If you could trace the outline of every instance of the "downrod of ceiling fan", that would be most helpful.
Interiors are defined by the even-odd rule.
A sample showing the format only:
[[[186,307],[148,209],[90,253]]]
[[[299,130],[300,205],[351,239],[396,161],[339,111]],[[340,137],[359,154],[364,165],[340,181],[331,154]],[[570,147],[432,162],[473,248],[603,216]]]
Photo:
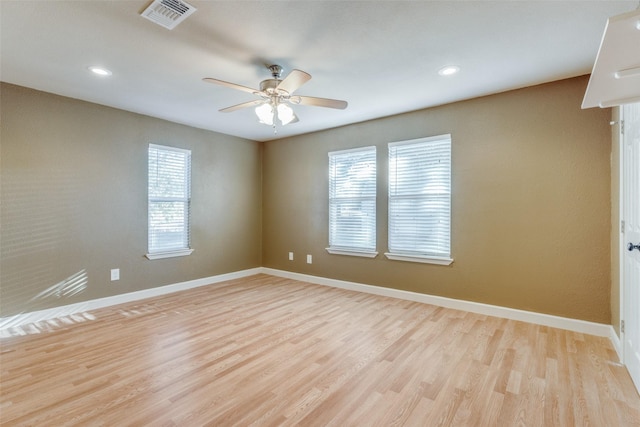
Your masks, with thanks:
[[[268,67],[268,68],[271,72],[274,79],[279,80],[280,80],[283,69],[284,68],[276,64],[274,64],[269,66]]]

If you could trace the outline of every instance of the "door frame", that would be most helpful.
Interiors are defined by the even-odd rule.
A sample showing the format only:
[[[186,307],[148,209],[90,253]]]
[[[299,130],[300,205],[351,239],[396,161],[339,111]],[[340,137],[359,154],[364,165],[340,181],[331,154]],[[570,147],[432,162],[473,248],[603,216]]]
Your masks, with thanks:
[[[624,333],[622,325],[625,319],[624,298],[625,294],[624,277],[624,234],[622,228],[622,224],[624,212],[624,163],[623,106],[619,106],[613,110],[617,110],[617,118],[613,117],[612,125],[616,125],[617,130],[618,150],[617,156],[618,166],[618,202],[617,233],[618,255],[619,318],[618,331],[619,329],[619,355],[621,363],[625,363]]]

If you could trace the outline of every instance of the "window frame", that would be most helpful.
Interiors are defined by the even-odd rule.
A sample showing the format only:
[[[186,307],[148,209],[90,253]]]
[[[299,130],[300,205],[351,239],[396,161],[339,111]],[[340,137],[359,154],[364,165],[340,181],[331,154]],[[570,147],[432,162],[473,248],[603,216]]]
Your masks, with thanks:
[[[451,254],[451,212],[452,192],[451,188],[452,182],[451,178],[452,170],[452,139],[451,134],[445,134],[434,136],[402,141],[392,142],[388,144],[388,219],[387,225],[388,241],[388,252],[385,252],[385,256],[389,259],[393,260],[424,263],[442,265],[450,265],[453,261]],[[394,220],[392,213],[394,206],[394,201],[402,199],[407,200],[428,200],[428,196],[421,196],[416,193],[405,195],[392,194],[392,181],[397,177],[391,173],[398,170],[392,167],[391,163],[395,157],[391,155],[394,147],[410,145],[422,145],[426,146],[431,143],[441,142],[448,141],[448,193],[444,193],[448,198],[448,227],[447,231],[448,237],[448,253],[423,251],[416,251],[406,248],[397,248],[391,249],[392,234],[395,228],[393,224]]]
[[[191,247],[190,230],[191,232],[191,220],[190,216],[191,210],[191,159],[192,155],[191,150],[175,147],[149,143],[147,153],[147,253],[145,257],[150,260],[184,256],[190,255],[193,251]],[[152,196],[151,185],[152,172],[150,168],[151,166],[151,160],[152,150],[168,152],[177,152],[185,155],[186,165],[183,175],[184,183],[184,187],[180,188],[184,191],[184,196],[170,196],[164,197],[156,196]],[[182,240],[185,244],[184,246],[168,249],[156,248],[152,248],[152,242],[153,228],[151,215],[152,209],[152,204],[165,202],[176,203],[184,203],[184,220],[181,225],[184,231]]]
[[[329,203],[328,220],[329,224],[328,233],[329,246],[325,249],[331,254],[373,258],[378,255],[377,246],[377,146],[368,146],[343,150],[332,151],[328,153],[329,160],[328,175],[328,199]],[[368,202],[373,202],[373,211],[368,211],[369,214],[373,214],[373,221],[368,220],[374,224],[369,230],[362,233],[363,235],[369,233],[373,235],[372,240],[374,246],[363,247],[334,244],[336,237],[334,234],[339,224],[333,222],[333,215],[335,204],[344,203],[349,203]],[[334,170],[334,161],[343,156],[345,163],[349,157],[357,156],[359,153],[364,155],[368,154],[373,156],[373,163],[374,167],[373,176],[373,194],[361,195],[355,195],[351,194],[347,196],[334,195],[336,188],[336,184]]]

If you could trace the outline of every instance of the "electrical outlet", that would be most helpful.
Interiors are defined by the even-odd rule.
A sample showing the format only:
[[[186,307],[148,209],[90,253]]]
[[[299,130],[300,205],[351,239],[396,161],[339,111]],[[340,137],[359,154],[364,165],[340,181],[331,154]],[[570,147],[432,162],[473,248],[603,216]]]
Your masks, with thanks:
[[[111,281],[116,281],[120,279],[120,270],[118,269],[111,269]]]
[[[307,257],[307,262],[308,264],[312,264],[312,255],[308,254]]]
[[[289,260],[292,261],[294,260],[294,254],[293,252],[289,252],[288,257]]]

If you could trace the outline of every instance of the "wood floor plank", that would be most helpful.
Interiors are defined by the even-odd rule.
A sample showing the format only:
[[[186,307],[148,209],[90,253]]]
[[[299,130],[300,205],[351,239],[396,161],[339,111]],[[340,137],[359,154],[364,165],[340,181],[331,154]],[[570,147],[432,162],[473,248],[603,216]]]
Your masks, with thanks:
[[[640,426],[640,397],[607,339],[546,327],[391,298],[331,288],[262,274],[37,324],[13,330],[13,335],[0,340],[0,424],[4,426],[228,426],[518,426]]]

